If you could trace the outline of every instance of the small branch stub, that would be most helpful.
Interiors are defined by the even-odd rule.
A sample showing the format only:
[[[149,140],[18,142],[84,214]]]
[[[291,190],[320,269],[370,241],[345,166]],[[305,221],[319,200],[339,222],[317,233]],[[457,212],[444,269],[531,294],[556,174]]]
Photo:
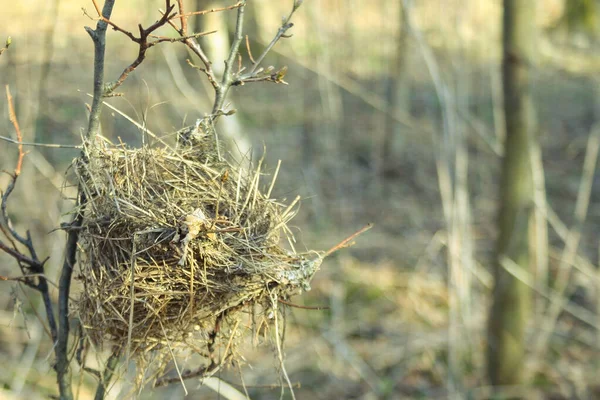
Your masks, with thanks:
[[[9,48],[12,43],[12,38],[9,36],[8,36],[5,42],[5,46],[2,48],[0,48],[0,55]]]

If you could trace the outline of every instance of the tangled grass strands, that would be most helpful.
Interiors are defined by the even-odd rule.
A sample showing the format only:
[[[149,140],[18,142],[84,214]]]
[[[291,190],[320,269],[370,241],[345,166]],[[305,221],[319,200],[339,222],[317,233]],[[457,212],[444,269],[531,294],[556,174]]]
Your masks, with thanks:
[[[295,241],[287,225],[296,213],[299,197],[287,205],[270,198],[275,181],[274,176],[265,191],[261,190],[262,160],[255,169],[243,168],[244,162],[231,163],[221,158],[214,132],[201,131],[210,125],[197,124],[198,130],[175,147],[154,147],[147,145],[134,149],[99,138],[97,143],[83,146],[87,163],[75,162],[74,169],[85,192],[90,200],[82,209],[84,217],[80,239],[80,276],[84,289],[78,298],[77,311],[89,341],[100,349],[107,342],[127,349],[128,357],[137,362],[139,383],[158,378],[179,354],[198,353],[205,359],[206,371],[216,371],[242,357],[236,347],[244,336],[239,328],[245,319],[250,327],[253,319],[263,325],[269,322],[274,309],[273,296],[284,299],[309,288],[310,281],[320,265],[311,254],[301,254],[281,248],[281,240]],[[263,317],[250,319],[255,310],[261,310]]]

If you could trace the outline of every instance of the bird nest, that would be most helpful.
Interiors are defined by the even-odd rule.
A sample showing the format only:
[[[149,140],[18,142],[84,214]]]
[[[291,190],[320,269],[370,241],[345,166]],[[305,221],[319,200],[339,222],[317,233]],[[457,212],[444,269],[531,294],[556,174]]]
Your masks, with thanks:
[[[83,215],[80,237],[79,263],[83,288],[76,307],[84,332],[94,346],[110,343],[139,362],[148,361],[148,354],[158,354],[157,377],[172,360],[177,350],[199,354],[205,360],[203,376],[215,371],[224,363],[238,357],[235,346],[249,329],[272,325],[279,315],[278,303],[307,288],[322,260],[321,253],[298,254],[281,246],[284,239],[293,240],[287,224],[295,213],[297,200],[287,205],[270,198],[274,178],[263,191],[260,166],[249,169],[223,159],[214,132],[201,123],[187,130],[179,132],[179,143],[174,148],[165,144],[135,148],[112,144],[102,139],[85,147],[84,156],[75,163],[75,170],[86,200],[80,211]]]

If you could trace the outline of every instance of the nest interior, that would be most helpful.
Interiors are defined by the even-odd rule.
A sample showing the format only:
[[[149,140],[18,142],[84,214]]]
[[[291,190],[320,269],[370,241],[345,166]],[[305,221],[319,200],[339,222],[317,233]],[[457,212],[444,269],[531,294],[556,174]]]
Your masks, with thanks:
[[[75,170],[87,199],[82,210],[84,219],[80,235],[79,266],[83,286],[76,309],[85,333],[95,345],[109,342],[126,348],[133,355],[161,348],[193,348],[210,353],[217,334],[230,335],[223,340],[231,354],[230,346],[239,322],[236,316],[256,305],[272,310],[277,298],[286,298],[307,287],[321,260],[318,253],[299,254],[292,250],[286,250],[280,243],[291,235],[286,225],[295,213],[296,200],[288,206],[269,198],[273,182],[262,191],[260,165],[251,169],[223,159],[214,132],[196,125],[181,136],[177,146],[160,145],[131,148],[101,139],[85,147],[85,156],[75,164]],[[221,325],[230,323],[229,331]]]

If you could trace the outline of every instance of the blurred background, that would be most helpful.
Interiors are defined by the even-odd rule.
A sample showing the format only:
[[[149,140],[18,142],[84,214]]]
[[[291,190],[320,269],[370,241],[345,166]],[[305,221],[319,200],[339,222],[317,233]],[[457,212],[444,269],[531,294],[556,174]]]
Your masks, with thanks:
[[[263,157],[270,172],[282,161],[274,194],[280,198],[303,197],[300,212],[292,224],[301,248],[325,250],[369,222],[376,227],[356,240],[356,245],[329,258],[315,278],[312,291],[293,300],[299,304],[331,307],[325,311],[290,309],[286,345],[286,367],[298,399],[490,398],[491,391],[486,374],[486,329],[493,285],[492,271],[505,125],[502,96],[502,2],[498,0],[426,0],[405,2],[385,0],[306,0],[294,17],[293,36],[278,43],[263,65],[288,66],[287,86],[264,83],[233,87],[228,100],[237,113],[220,121],[218,129],[232,152],[251,153],[254,160]],[[533,377],[529,385],[513,388],[520,398],[600,398],[598,350],[600,345],[600,278],[599,263],[600,187],[595,161],[583,161],[598,145],[600,46],[598,39],[598,3],[594,0],[546,0],[536,2],[534,55],[530,58],[532,94],[538,117],[542,186],[545,190],[548,230],[546,267],[535,270],[526,342],[531,351],[526,370]],[[1,8],[0,43],[10,34],[13,44],[0,58],[0,85],[10,85],[25,142],[77,145],[86,126],[92,86],[93,45],[83,27],[96,25],[81,9],[95,16],[92,1],[23,0]],[[120,89],[124,96],[108,99],[101,118],[103,135],[118,143],[141,144],[140,124],[156,134],[169,134],[211,112],[214,93],[203,75],[185,63],[191,57],[184,45],[164,43],[151,49],[146,60]],[[14,283],[2,282],[0,293],[0,396],[7,398],[46,398],[57,393],[51,345],[37,316],[44,313],[37,294]],[[73,205],[74,190],[67,171],[78,150],[30,147],[9,212],[18,230],[30,229],[39,254],[49,256],[47,275],[56,283],[66,235],[57,229]],[[218,377],[241,390],[242,378],[252,399],[278,398],[283,384],[272,348],[248,348],[242,372],[226,370]],[[253,55],[261,54],[292,7],[292,1],[249,0],[245,28]],[[218,72],[222,70],[236,12],[223,12],[190,19],[195,31],[219,31],[200,40]],[[132,32],[156,21],[164,0],[117,0],[112,20]],[[121,33],[108,30],[106,80],[114,80],[137,56],[137,47]],[[13,170],[17,146],[0,140],[0,169]],[[140,398],[181,398],[184,390],[177,385],[140,394]],[[0,99],[0,136],[15,138],[5,101]],[[93,398],[94,380],[77,372],[79,399]],[[189,382],[192,398],[221,398],[217,383],[214,390]],[[19,271],[13,260],[0,253],[0,276],[17,276]],[[187,0],[187,10],[209,9],[230,4],[222,1]],[[114,399],[127,392],[133,378],[126,373],[110,392]],[[550,304],[560,304],[557,313],[546,312]],[[1,175],[0,187],[5,188],[9,177]],[[166,27],[158,34],[176,36]]]

